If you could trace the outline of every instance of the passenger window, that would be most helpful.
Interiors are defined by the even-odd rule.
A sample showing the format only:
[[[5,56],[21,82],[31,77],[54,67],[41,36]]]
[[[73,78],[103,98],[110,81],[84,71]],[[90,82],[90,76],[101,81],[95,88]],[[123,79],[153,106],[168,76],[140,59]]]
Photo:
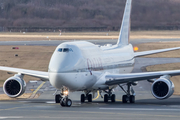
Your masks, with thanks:
[[[60,48],[59,47],[58,52],[62,52],[62,48]]]

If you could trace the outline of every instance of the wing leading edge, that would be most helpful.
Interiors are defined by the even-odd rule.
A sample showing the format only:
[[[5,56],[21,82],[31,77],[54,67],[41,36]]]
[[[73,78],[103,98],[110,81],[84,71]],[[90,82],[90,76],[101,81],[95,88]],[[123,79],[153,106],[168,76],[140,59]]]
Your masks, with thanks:
[[[0,70],[14,73],[19,73],[25,75],[26,75],[34,77],[39,78],[44,81],[48,81],[49,79],[49,77],[48,72],[37,71],[24,69],[14,68],[10,67],[6,67],[0,66]]]
[[[175,76],[180,75],[180,70],[172,70],[170,71],[166,71],[150,72],[137,73],[123,74],[116,74],[106,75],[106,80],[105,84],[108,85],[114,85],[126,83],[139,81],[151,79],[156,78],[158,78],[164,75],[166,75]]]

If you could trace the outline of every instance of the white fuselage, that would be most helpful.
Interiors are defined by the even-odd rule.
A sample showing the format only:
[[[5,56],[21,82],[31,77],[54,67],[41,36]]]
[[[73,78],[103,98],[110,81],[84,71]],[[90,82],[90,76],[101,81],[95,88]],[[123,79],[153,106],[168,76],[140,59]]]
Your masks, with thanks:
[[[91,90],[106,89],[110,86],[105,85],[106,79],[105,80],[105,75],[112,73],[119,73],[117,74],[129,73],[132,71],[134,63],[134,53],[133,48],[131,44],[124,46],[120,47],[115,45],[113,46],[101,46],[95,45],[91,43],[82,41],[84,42],[66,42],[59,45],[54,52],[50,61],[49,66],[49,79],[51,84],[58,89],[59,89],[63,86],[67,87],[72,91]]]

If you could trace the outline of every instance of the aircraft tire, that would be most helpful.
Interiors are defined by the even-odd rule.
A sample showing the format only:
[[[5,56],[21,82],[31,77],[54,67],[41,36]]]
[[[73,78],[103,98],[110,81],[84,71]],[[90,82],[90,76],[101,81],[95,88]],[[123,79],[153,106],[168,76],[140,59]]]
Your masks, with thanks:
[[[85,101],[85,95],[83,94],[81,94],[81,103],[84,103]]]
[[[108,101],[108,95],[106,93],[104,96],[104,102],[107,103]]]
[[[111,102],[115,102],[115,94],[112,94],[111,98]]]
[[[72,103],[71,99],[67,99],[66,101],[66,105],[67,107],[71,107]]]
[[[55,101],[56,103],[60,103],[60,96],[61,98],[60,94],[57,94],[55,97]]]
[[[64,107],[66,106],[63,100],[61,100],[60,103],[61,106]]]
[[[92,102],[92,94],[89,94],[88,97],[88,102]]]
[[[122,97],[122,101],[123,103],[127,103],[127,98],[128,96],[127,95],[123,95]]]
[[[130,103],[135,103],[135,96],[131,95],[130,98]]]

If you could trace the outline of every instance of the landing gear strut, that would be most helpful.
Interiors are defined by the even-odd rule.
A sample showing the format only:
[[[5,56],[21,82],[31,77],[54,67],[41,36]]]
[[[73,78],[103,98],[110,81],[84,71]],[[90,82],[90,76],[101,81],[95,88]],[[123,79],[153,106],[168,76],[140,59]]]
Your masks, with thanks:
[[[130,102],[131,103],[135,103],[135,93],[132,87],[132,85],[133,84],[129,83],[127,85],[127,91],[125,91],[123,87],[119,85],[122,90],[127,94],[125,95],[123,95],[122,98],[122,102],[125,103]],[[131,95],[132,92],[133,95]]]
[[[92,91],[84,92],[87,94],[85,95],[86,94],[81,94],[81,103],[84,103],[86,99],[87,100],[89,101],[87,102],[92,102],[92,94],[88,94]]]
[[[105,91],[104,92],[108,93],[104,95],[104,102],[107,103],[109,99],[110,100],[112,101],[110,102],[115,102],[115,98],[116,98],[115,94],[112,94],[112,89],[110,89],[107,91],[109,92]]]
[[[55,98],[55,102],[57,103],[61,103],[59,104],[63,107],[67,106],[65,107],[69,107],[73,104],[72,103],[71,99],[68,98],[69,91],[68,90],[66,87],[64,87],[61,89],[61,93],[60,94],[56,94]]]

